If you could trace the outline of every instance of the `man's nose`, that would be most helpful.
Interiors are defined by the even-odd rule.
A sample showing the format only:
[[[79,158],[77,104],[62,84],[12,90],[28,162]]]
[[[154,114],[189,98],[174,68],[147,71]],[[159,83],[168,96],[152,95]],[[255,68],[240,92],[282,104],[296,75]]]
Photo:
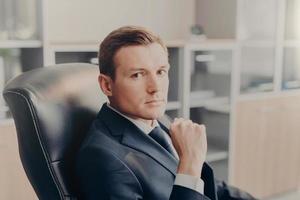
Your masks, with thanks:
[[[158,91],[159,91],[160,85],[160,81],[158,77],[156,76],[158,75],[151,75],[148,77],[147,84],[147,91],[150,93],[154,93]]]

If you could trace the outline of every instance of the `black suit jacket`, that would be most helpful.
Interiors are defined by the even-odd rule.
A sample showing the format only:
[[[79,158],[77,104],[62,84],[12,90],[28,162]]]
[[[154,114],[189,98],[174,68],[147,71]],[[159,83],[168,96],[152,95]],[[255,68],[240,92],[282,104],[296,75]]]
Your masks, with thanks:
[[[175,179],[178,162],[174,157],[150,137],[142,132],[131,122],[117,113],[113,111],[104,104],[92,125],[87,137],[82,145],[77,157],[76,168],[76,175],[78,179],[80,194],[81,199],[94,200],[136,200],[140,199],[147,200],[209,200],[217,200],[217,195],[213,172],[211,168],[205,163],[203,167],[201,177],[205,184],[203,195],[193,190],[184,187],[173,185]],[[226,184],[219,189],[218,194],[225,195]],[[166,127],[160,124],[167,133],[169,131]]]

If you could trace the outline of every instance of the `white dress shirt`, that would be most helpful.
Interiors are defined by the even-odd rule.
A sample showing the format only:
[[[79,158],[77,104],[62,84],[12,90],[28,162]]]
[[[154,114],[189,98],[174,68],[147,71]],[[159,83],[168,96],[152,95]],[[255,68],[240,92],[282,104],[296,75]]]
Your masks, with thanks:
[[[177,185],[185,187],[196,191],[202,194],[204,194],[204,184],[203,180],[199,177],[192,176],[190,175],[177,173],[175,180],[174,185]],[[150,126],[142,121],[135,119],[131,118],[127,116],[115,109],[116,108],[111,107],[109,103],[107,103],[107,106],[114,111],[130,121],[134,124],[144,133],[148,135],[155,127],[160,126],[157,120],[153,120],[152,126]],[[176,158],[179,159],[178,155],[172,143],[170,136],[166,134],[164,135],[175,153]]]

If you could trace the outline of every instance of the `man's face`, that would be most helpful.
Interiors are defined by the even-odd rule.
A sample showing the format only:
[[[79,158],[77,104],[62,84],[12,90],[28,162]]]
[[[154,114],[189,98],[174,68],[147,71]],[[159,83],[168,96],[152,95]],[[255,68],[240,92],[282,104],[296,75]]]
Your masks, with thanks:
[[[160,44],[155,43],[145,46],[140,45],[138,46],[132,46],[124,47],[118,50],[114,58],[116,68],[115,75],[115,80],[111,82],[111,96],[109,96],[110,102],[111,105],[123,113],[135,119],[141,119],[146,121],[156,119],[160,117],[164,114],[165,108],[167,101],[168,87],[169,83],[168,74],[169,66],[167,53]]]

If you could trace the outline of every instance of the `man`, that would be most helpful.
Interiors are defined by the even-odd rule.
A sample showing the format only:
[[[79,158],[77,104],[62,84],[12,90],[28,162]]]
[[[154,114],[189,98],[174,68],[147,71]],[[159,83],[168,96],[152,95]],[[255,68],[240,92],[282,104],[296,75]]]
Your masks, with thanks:
[[[167,49],[160,38],[151,32],[139,27],[121,27],[108,35],[100,45],[99,58],[100,74],[98,80],[101,90],[108,98],[110,102],[103,105],[88,134],[78,154],[76,170],[80,187],[80,194],[83,199],[157,200],[192,200],[241,199],[253,199],[250,195],[229,187],[223,183],[216,186],[211,168],[205,163],[207,148],[205,126],[194,123],[190,120],[180,118],[174,120],[168,128],[156,120],[164,115],[167,98],[169,81],[168,76],[169,66]]]

